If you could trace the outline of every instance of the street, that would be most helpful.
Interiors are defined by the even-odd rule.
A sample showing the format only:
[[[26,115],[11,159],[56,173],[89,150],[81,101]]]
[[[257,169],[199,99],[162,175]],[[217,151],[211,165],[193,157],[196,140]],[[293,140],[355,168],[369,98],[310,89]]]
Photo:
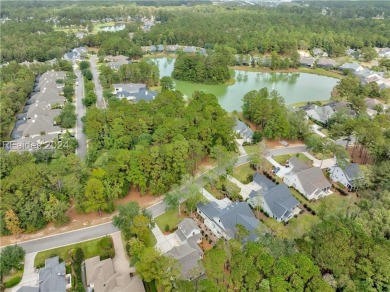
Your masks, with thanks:
[[[76,128],[76,138],[79,144],[77,149],[76,150],[76,154],[82,159],[84,158],[86,154],[87,140],[85,135],[82,130],[83,128],[82,118],[85,114],[85,109],[83,104],[82,101],[84,97],[84,82],[83,77],[80,71],[78,69],[75,73],[77,77],[76,96],[76,113],[77,117]]]
[[[91,71],[93,75],[93,81],[95,85],[95,91],[97,98],[97,100],[96,104],[98,108],[104,108],[107,106],[103,97],[103,93],[99,78],[96,62],[96,55],[92,55],[90,59]]]

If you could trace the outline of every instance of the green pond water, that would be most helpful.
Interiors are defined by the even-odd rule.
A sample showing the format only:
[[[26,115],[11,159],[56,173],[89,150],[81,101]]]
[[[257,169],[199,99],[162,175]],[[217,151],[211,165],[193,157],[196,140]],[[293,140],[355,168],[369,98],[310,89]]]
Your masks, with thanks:
[[[234,110],[241,111],[242,101],[243,96],[248,92],[252,90],[258,90],[264,87],[278,91],[285,101],[287,105],[299,102],[329,100],[333,87],[337,84],[338,79],[319,75],[303,73],[271,73],[249,72],[237,70],[231,70],[231,76],[237,81],[232,85],[210,85],[200,84],[177,80],[175,80],[175,86],[178,91],[182,92],[185,97],[191,96],[194,91],[202,91],[213,94],[218,98],[219,102],[224,109],[230,112]],[[160,73],[160,78],[164,76],[171,76],[176,58],[161,57],[163,58],[149,58],[159,67]]]

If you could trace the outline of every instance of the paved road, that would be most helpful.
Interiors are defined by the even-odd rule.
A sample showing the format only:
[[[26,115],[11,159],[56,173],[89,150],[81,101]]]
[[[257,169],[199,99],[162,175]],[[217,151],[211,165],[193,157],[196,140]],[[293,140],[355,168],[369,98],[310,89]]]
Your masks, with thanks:
[[[113,226],[111,222],[103,224],[69,232],[51,236],[35,240],[19,243],[19,245],[25,249],[26,253],[30,253],[40,251],[74,243],[91,239],[107,235],[118,231],[118,229]],[[274,150],[270,150],[270,153],[278,153],[276,155],[297,153],[301,150],[307,148],[303,146],[295,146],[293,147],[288,147]],[[164,213],[166,206],[164,202],[160,202],[146,209],[152,212],[153,219],[154,218]],[[247,163],[249,155],[244,155],[237,158],[236,166]],[[205,172],[196,178],[195,182],[202,186],[203,182],[203,178],[207,172]]]
[[[85,114],[85,109],[83,104],[82,101],[84,97],[84,83],[82,75],[80,71],[79,70],[75,72],[77,79],[78,84],[76,87],[76,112],[77,116],[76,129],[76,140],[77,138],[79,144],[77,150],[76,148],[76,153],[80,158],[84,158],[86,154],[87,142],[86,136],[85,135],[82,130],[83,128],[83,124],[81,120],[81,119]]]
[[[103,224],[82,229],[68,232],[39,239],[24,242],[17,244],[25,249],[26,253],[31,253],[66,245],[99,237],[119,231],[111,222]],[[165,205],[162,201],[148,208],[148,210],[152,212],[152,216],[156,217],[160,215],[165,212]]]
[[[97,55],[92,55],[91,59],[90,57],[91,71],[93,75],[93,81],[95,85],[95,92],[97,97],[97,101],[96,104],[98,108],[104,108],[107,106],[103,97],[103,93],[99,78],[96,62],[97,57],[95,56]]]
[[[293,146],[281,148],[268,150],[268,153],[273,156],[283,155],[300,153],[303,152],[307,151],[307,147],[304,145],[300,146]]]

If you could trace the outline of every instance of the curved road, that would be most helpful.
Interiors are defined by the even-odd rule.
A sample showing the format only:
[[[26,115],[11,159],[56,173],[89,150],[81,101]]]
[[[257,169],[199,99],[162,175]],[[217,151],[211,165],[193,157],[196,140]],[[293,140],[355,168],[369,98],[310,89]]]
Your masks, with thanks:
[[[110,222],[102,224],[56,235],[45,237],[39,239],[23,242],[17,244],[25,249],[26,253],[31,253],[66,245],[99,237],[118,231],[118,229]],[[306,146],[293,146],[284,148],[270,150],[269,154],[274,155],[293,154],[306,151]],[[160,202],[146,209],[152,212],[153,219],[154,218],[164,213],[166,206],[164,202]],[[249,155],[247,154],[238,157],[236,164],[238,166],[247,163]],[[195,180],[198,184],[202,183],[203,177],[209,170],[195,178]]]

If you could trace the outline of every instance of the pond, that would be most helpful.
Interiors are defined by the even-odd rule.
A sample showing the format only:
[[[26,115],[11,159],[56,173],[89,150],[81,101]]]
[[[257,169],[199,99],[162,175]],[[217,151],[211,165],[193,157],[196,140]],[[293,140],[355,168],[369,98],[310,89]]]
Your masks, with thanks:
[[[241,111],[242,101],[243,96],[248,92],[252,90],[258,90],[266,86],[270,90],[277,90],[284,99],[287,105],[300,102],[328,100],[330,98],[332,89],[337,83],[339,79],[319,75],[304,73],[271,73],[251,72],[236,70],[231,70],[231,76],[237,81],[232,85],[210,85],[200,84],[184,81],[175,80],[176,90],[182,92],[186,97],[191,96],[194,91],[202,91],[214,94],[218,99],[222,107],[229,112],[234,110]],[[160,78],[164,76],[171,76],[176,58],[163,57],[161,58],[149,58],[159,67],[160,73]]]

